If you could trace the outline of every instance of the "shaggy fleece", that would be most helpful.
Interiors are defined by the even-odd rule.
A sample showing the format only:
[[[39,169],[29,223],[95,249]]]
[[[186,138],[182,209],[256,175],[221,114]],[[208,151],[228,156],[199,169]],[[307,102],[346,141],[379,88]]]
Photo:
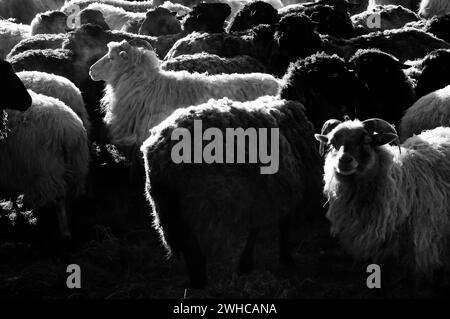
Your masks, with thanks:
[[[346,250],[357,258],[376,262],[387,256],[395,257],[400,263],[418,273],[426,275],[448,262],[448,241],[450,234],[450,151],[450,128],[439,127],[406,140],[399,153],[398,147],[385,145],[375,149],[374,167],[367,178],[348,177],[340,178],[335,174],[332,156],[327,156],[325,163],[324,192],[329,199],[329,208],[326,216],[330,220],[332,234],[337,235]],[[362,126],[361,122],[357,120],[346,125],[355,126]]]
[[[127,52],[129,57],[127,61],[122,60],[120,65],[114,73],[115,77],[106,81],[106,88],[102,103],[105,113],[105,121],[108,126],[113,143],[124,146],[141,145],[149,135],[149,130],[179,108],[203,103],[212,98],[228,97],[237,101],[253,100],[264,95],[276,95],[280,85],[279,80],[270,75],[262,73],[208,75],[183,71],[161,71],[159,59],[153,51],[138,47],[131,47],[126,41],[119,43],[109,43],[109,54],[117,54],[121,51]],[[95,64],[90,70],[96,69]]]
[[[147,197],[153,208],[154,228],[158,230],[169,253],[179,252],[180,240],[176,229],[185,225],[196,237],[203,252],[209,256],[214,256],[219,252],[222,256],[240,242],[248,230],[276,224],[281,216],[315,216],[320,210],[321,162],[313,140],[313,127],[306,117],[302,105],[297,102],[281,100],[276,97],[265,96],[253,101],[237,102],[229,99],[211,100],[204,104],[176,110],[170,117],[152,129],[151,135],[140,148],[144,155],[147,181],[146,186]],[[218,128],[224,135],[226,128],[279,128],[279,171],[274,175],[261,175],[259,170],[260,164],[185,164],[175,164],[171,157],[171,149],[177,141],[171,139],[172,132],[178,128],[186,128],[192,133],[194,120],[201,120],[203,129]]]

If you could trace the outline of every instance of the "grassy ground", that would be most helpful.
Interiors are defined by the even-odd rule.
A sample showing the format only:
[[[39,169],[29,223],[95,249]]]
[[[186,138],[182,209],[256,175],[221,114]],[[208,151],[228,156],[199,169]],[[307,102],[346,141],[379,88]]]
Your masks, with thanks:
[[[178,259],[168,260],[157,236],[150,226],[149,209],[144,199],[142,185],[130,185],[129,168],[125,162],[116,158],[94,162],[88,195],[74,205],[73,231],[75,240],[70,246],[62,245],[58,237],[56,217],[51,208],[36,212],[26,212],[23,208],[15,209],[9,201],[0,202],[0,298],[231,298],[396,298],[411,297],[411,289],[400,276],[400,269],[382,272],[382,289],[369,290],[366,286],[366,264],[356,263],[341,250],[335,240],[329,237],[326,222],[301,243],[295,252],[296,268],[290,269],[280,266],[277,260],[276,240],[269,235],[260,239],[257,249],[257,269],[248,274],[239,276],[233,270],[241,247],[236,248],[236,256],[228,263],[216,262],[209,265],[210,284],[206,290],[195,290],[186,288],[187,279],[183,261]],[[70,264],[80,264],[82,275],[82,288],[71,290],[66,287],[66,267]],[[450,286],[447,279],[441,290],[432,292],[420,292],[420,297],[446,297]]]

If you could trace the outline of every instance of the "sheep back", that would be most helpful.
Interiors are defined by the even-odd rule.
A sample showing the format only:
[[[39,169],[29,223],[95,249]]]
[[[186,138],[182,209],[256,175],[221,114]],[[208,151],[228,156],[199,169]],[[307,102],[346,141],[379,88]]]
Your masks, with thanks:
[[[159,231],[168,251],[178,252],[180,243],[175,230],[185,224],[197,238],[203,251],[213,255],[217,250],[226,251],[231,240],[245,234],[247,229],[256,228],[273,223],[282,216],[300,214],[308,215],[305,207],[312,207],[315,191],[320,190],[320,160],[312,139],[313,127],[304,114],[302,105],[296,102],[280,100],[274,97],[263,97],[251,102],[235,102],[228,99],[212,100],[202,105],[177,110],[161,124],[152,129],[150,137],[145,141],[141,149],[144,155],[147,181],[146,186],[147,197],[153,208],[154,227]],[[211,127],[217,128],[224,133],[226,128],[279,128],[280,138],[280,160],[279,171],[272,175],[260,175],[258,164],[175,164],[171,158],[171,151],[176,142],[170,139],[172,132],[178,128],[186,128],[192,133],[194,120],[202,120],[203,129]]]

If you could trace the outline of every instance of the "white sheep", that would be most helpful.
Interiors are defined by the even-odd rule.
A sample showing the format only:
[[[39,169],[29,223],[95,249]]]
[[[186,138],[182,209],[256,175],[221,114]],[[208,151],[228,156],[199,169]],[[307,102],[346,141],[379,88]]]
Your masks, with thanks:
[[[68,224],[67,205],[68,201],[75,198],[83,192],[88,169],[89,153],[87,133],[79,117],[68,107],[62,102],[54,98],[28,91],[32,98],[32,105],[27,111],[23,112],[8,110],[8,136],[0,142],[0,188],[3,194],[13,195],[24,194],[24,202],[25,206],[36,209],[48,204],[54,204],[57,208],[59,223],[61,234],[64,239],[70,239],[71,235]]]
[[[19,22],[29,24],[37,13],[53,10],[59,10],[64,4],[65,0],[0,0],[0,17],[5,18],[15,18]]]
[[[414,273],[416,280],[431,274],[449,262],[448,258],[450,231],[450,128],[439,127],[408,139],[400,146],[386,145],[398,139],[396,131],[389,123],[379,119],[370,119],[362,122],[358,120],[342,122],[333,119],[324,124],[321,134],[316,134],[316,138],[329,148],[324,167],[324,194],[330,199],[327,217],[330,221],[332,234],[337,235],[346,250],[357,258],[374,262],[378,262],[392,256],[400,264]]]
[[[422,0],[420,4],[419,13],[420,16],[427,19],[431,18],[434,16],[439,16],[444,15],[448,13],[450,13],[450,1],[446,0]]]
[[[90,123],[83,98],[79,89],[75,85],[75,84],[66,78],[58,75],[36,71],[24,71],[16,73],[24,84],[26,88],[40,94],[53,97],[63,102],[74,111],[81,120],[89,136],[90,130]]]
[[[114,6],[102,3],[92,3],[85,9],[96,10],[102,13],[108,26],[113,30],[121,30],[124,25],[129,22],[136,21],[144,20],[146,16],[146,12],[129,12],[119,7],[114,7]]]
[[[163,71],[160,67],[160,61],[151,47],[144,48],[130,45],[127,41],[108,43],[109,52],[90,68],[90,76],[95,81],[104,80],[107,84],[102,102],[105,113],[105,122],[109,126],[111,138],[113,143],[123,146],[141,145],[148,136],[150,129],[163,120],[177,108],[203,103],[212,98],[228,97],[238,101],[252,100],[262,95],[276,95],[280,85],[280,81],[270,75],[261,73],[241,74],[227,74],[208,76],[208,75],[183,71]]]
[[[402,118],[400,125],[400,137],[401,141],[405,140],[415,134],[420,134],[422,131],[432,129],[436,127],[443,126],[450,127],[450,86],[449,86],[428,94],[421,98],[409,108],[406,110],[405,114]]]
[[[110,5],[119,8],[121,8],[127,11],[134,12],[145,12],[150,9],[155,7],[154,1],[148,1],[132,2],[124,0],[70,0],[65,3],[60,10],[67,14],[73,14],[73,8],[79,7],[79,9],[83,9],[93,3],[98,3]]]
[[[0,59],[5,59],[5,58],[16,44],[17,44],[21,41],[30,37],[30,26],[13,22],[8,20],[0,20]]]

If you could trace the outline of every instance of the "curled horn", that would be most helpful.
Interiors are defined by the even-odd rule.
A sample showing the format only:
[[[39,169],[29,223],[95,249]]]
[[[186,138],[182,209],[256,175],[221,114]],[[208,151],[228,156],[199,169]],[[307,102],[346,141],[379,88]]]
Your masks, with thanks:
[[[327,120],[323,125],[321,131],[321,135],[326,135],[330,132],[336,127],[343,122],[340,121],[335,119],[329,119],[331,120]],[[321,156],[323,156],[325,152],[325,147],[324,143],[321,142],[319,148],[319,152]]]
[[[149,50],[153,51],[154,50],[150,43],[148,41],[141,39],[133,39],[129,41],[129,43],[130,45],[136,47],[141,47],[146,49]]]
[[[373,135],[376,131],[378,134],[383,133],[390,133],[395,135],[398,137],[395,139],[395,143],[399,148],[399,149],[401,153],[400,142],[400,141],[396,130],[394,126],[386,121],[378,118],[371,118],[373,119],[369,119],[362,122],[363,126],[366,128],[370,135]]]
[[[375,132],[380,133],[392,133],[397,135],[397,132],[394,126],[386,121],[378,118],[371,118],[373,119],[364,120],[362,123],[364,127],[368,130],[371,135]]]

